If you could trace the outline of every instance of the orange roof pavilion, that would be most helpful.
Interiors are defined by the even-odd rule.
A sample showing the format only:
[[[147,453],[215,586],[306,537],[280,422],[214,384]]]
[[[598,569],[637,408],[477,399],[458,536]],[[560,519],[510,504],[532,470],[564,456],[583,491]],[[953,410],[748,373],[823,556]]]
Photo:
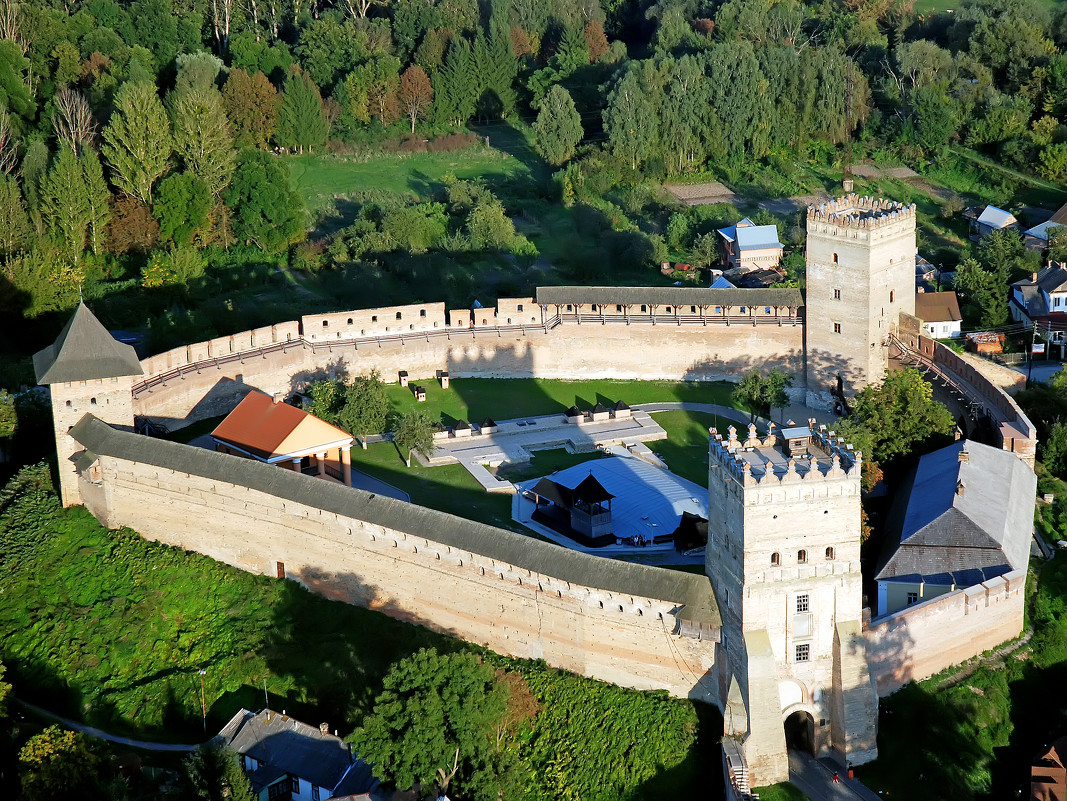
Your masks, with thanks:
[[[251,391],[211,434],[216,444],[216,450],[300,471],[308,471],[315,466],[320,477],[330,475],[351,487],[350,449],[353,442],[352,435],[304,411],[258,391]]]

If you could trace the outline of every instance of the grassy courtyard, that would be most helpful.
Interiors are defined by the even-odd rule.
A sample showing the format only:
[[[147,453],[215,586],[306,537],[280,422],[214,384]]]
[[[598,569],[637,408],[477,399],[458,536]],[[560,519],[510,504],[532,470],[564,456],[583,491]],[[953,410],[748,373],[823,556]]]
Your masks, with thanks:
[[[500,420],[559,413],[574,405],[587,410],[598,402],[613,405],[620,399],[630,405],[657,402],[688,402],[711,403],[730,406],[733,384],[726,382],[685,382],[610,380],[573,381],[542,379],[486,379],[465,378],[451,380],[449,389],[443,389],[437,380],[422,380],[415,382],[426,389],[426,401],[417,403],[411,390],[395,384],[386,386],[394,411],[401,413],[418,408],[447,423],[462,419],[477,422],[489,417]]]

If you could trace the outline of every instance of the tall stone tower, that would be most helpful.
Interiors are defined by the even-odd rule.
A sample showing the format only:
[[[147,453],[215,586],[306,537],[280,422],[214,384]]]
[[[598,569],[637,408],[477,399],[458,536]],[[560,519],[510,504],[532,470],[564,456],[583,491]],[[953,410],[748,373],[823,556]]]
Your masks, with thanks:
[[[841,377],[843,391],[854,392],[882,380],[888,361],[887,336],[896,325],[901,312],[914,315],[916,243],[915,234],[915,206],[850,194],[819,206],[809,206],[807,213],[806,277],[806,375],[809,392],[828,393]]]
[[[759,437],[754,424],[740,439],[732,426],[726,438],[712,429],[709,450],[709,524],[706,565],[713,582],[723,622],[720,694],[724,701],[725,733],[741,739],[752,785],[768,784],[788,779],[787,745],[836,758],[842,766],[866,762],[876,757],[877,696],[870,677],[862,629],[862,582],[860,568],[860,485],[861,455],[810,420],[808,426],[771,430]]]
[[[33,362],[38,383],[50,387],[57,451],[61,496],[64,506],[81,504],[75,461],[83,449],[67,432],[87,412],[114,426],[132,429],[134,422],[132,387],[134,377],[142,375],[143,371],[133,348],[114,339],[82,302],[54,343],[34,355]]]

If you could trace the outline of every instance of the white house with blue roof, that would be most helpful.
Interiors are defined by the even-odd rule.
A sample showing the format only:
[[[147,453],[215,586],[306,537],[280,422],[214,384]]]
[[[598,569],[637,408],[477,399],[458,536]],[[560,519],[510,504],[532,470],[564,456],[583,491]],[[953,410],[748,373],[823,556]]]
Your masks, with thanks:
[[[781,261],[784,246],[779,242],[777,225],[755,225],[747,216],[734,225],[718,230],[721,257],[724,264],[730,269],[739,268],[745,270],[768,269],[776,269]]]
[[[1014,454],[973,441],[961,441],[922,457],[900,490],[886,524],[887,540],[875,578],[878,586],[878,616],[1001,576],[1016,570],[1027,570],[1031,541],[1037,480],[1034,471]]]

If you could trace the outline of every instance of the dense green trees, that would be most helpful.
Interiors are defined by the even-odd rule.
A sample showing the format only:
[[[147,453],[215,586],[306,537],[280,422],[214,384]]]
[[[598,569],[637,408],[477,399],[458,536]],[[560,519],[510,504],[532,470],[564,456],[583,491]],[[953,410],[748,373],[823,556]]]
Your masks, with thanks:
[[[233,210],[234,233],[239,239],[273,253],[282,252],[301,238],[305,230],[304,210],[302,200],[291,187],[286,169],[261,150],[245,150],[238,157],[234,176],[224,196],[227,206]]]
[[[442,655],[429,648],[397,663],[383,681],[383,690],[375,700],[374,710],[350,738],[355,751],[372,763],[379,779],[395,782],[398,787],[437,787],[441,793],[456,792],[473,799],[517,798],[516,787],[505,784],[515,756],[501,750],[498,734],[504,722],[508,697],[507,687],[497,681],[494,670],[470,653]]]
[[[304,153],[305,149],[309,152],[322,146],[326,140],[328,132],[328,126],[322,107],[322,101],[317,87],[309,75],[293,70],[286,80],[276,126],[276,139],[281,146]]]
[[[757,370],[745,374],[733,390],[733,400],[748,409],[751,421],[755,421],[758,415],[769,415],[771,407],[782,409],[789,405],[788,388],[792,385],[793,377],[777,368],[773,368],[765,375]]]

